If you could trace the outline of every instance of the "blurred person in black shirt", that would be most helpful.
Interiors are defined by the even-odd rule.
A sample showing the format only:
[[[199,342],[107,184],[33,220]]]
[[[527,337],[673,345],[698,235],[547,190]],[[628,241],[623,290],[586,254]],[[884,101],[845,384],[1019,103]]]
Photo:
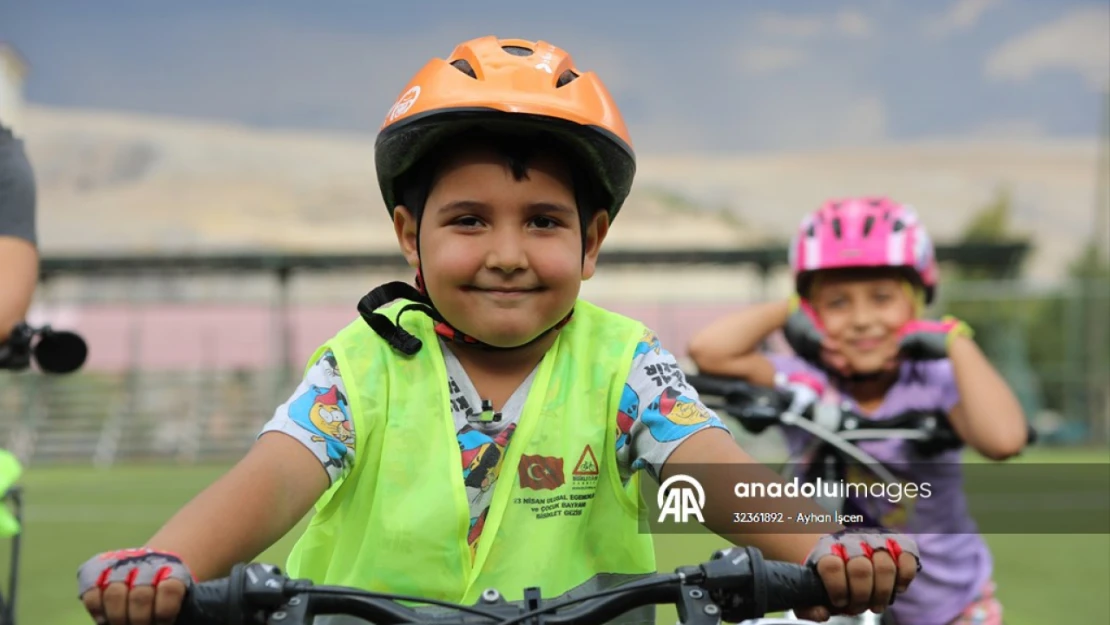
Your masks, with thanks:
[[[33,171],[25,151],[23,141],[15,137],[10,129],[0,123],[0,345],[5,342],[16,325],[24,319],[30,306],[38,279],[39,265],[36,225],[36,187]]]

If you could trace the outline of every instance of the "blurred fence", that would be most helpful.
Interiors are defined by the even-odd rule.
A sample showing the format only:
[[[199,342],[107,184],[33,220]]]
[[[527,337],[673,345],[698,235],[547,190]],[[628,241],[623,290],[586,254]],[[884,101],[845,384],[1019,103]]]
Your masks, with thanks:
[[[940,291],[939,310],[968,321],[976,331],[976,341],[1015,391],[1026,413],[1048,443],[1110,445],[1110,280],[1089,280],[1042,286],[1019,282],[993,282],[987,281],[946,284]]]
[[[44,316],[60,327],[76,327],[90,340],[90,367],[66,377],[48,377],[34,372],[0,373],[0,446],[10,449],[28,464],[76,463],[106,465],[121,461],[148,460],[179,462],[226,461],[242,455],[260,428],[293,389],[305,360],[314,348],[356,317],[353,304],[290,305],[287,309],[256,303],[197,302],[63,305],[54,301]],[[1110,289],[1104,281],[1036,287],[1022,282],[981,282],[945,285],[937,312],[950,312],[968,320],[977,331],[977,341],[1018,393],[1027,413],[1051,444],[1106,444],[1110,425]],[[594,300],[610,309],[641,319],[658,333],[662,341],[684,364],[686,343],[694,332],[716,317],[748,304],[741,297],[719,293],[716,298],[646,303]],[[273,338],[285,331],[291,353],[278,353]]]

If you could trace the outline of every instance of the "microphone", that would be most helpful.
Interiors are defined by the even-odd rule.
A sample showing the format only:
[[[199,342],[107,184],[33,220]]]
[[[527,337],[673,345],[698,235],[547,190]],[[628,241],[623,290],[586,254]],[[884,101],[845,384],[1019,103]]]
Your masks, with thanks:
[[[44,332],[33,350],[35,360],[43,370],[50,373],[61,374],[71,373],[79,368],[85,363],[88,353],[87,344],[80,336],[72,332],[48,330]]]
[[[482,399],[481,412],[476,414],[472,409],[468,409],[467,420],[472,423],[480,423],[487,424],[493,422],[501,422],[503,413],[494,411],[492,401],[487,399]]]

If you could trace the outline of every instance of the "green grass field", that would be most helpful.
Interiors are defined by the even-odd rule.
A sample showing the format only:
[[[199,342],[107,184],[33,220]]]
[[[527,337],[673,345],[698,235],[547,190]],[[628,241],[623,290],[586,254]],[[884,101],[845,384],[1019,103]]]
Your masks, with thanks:
[[[86,468],[45,468],[28,471],[21,483],[26,489],[25,527],[18,604],[18,622],[22,625],[74,625],[90,623],[75,596],[75,570],[90,554],[141,544],[180,506],[222,472],[226,467],[131,466],[99,471]],[[1042,625],[1050,623],[1110,623],[1110,535],[987,535],[996,563],[996,578],[1008,625]],[[704,558],[725,543],[713,536],[666,536],[656,540],[660,568],[666,570]],[[1107,452],[1038,452],[1025,455],[1024,462],[1107,462]],[[258,559],[280,564],[299,531],[299,527]],[[6,585],[9,553],[6,545],[0,548],[0,576]],[[659,622],[675,623],[674,610],[660,610]]]

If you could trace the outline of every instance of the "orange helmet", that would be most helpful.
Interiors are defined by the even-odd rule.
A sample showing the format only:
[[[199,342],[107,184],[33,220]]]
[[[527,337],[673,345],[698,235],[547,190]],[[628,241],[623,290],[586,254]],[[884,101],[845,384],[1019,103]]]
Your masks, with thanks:
[[[608,90],[594,73],[577,71],[569,53],[548,43],[486,36],[459,44],[447,59],[431,59],[411,80],[386,115],[375,144],[375,164],[381,192],[391,216],[400,196],[399,178],[448,135],[476,126],[504,128],[528,132],[544,131],[553,134],[575,152],[605,192],[610,218],[614,218],[630,192],[635,170],[635,158],[627,128]]]

